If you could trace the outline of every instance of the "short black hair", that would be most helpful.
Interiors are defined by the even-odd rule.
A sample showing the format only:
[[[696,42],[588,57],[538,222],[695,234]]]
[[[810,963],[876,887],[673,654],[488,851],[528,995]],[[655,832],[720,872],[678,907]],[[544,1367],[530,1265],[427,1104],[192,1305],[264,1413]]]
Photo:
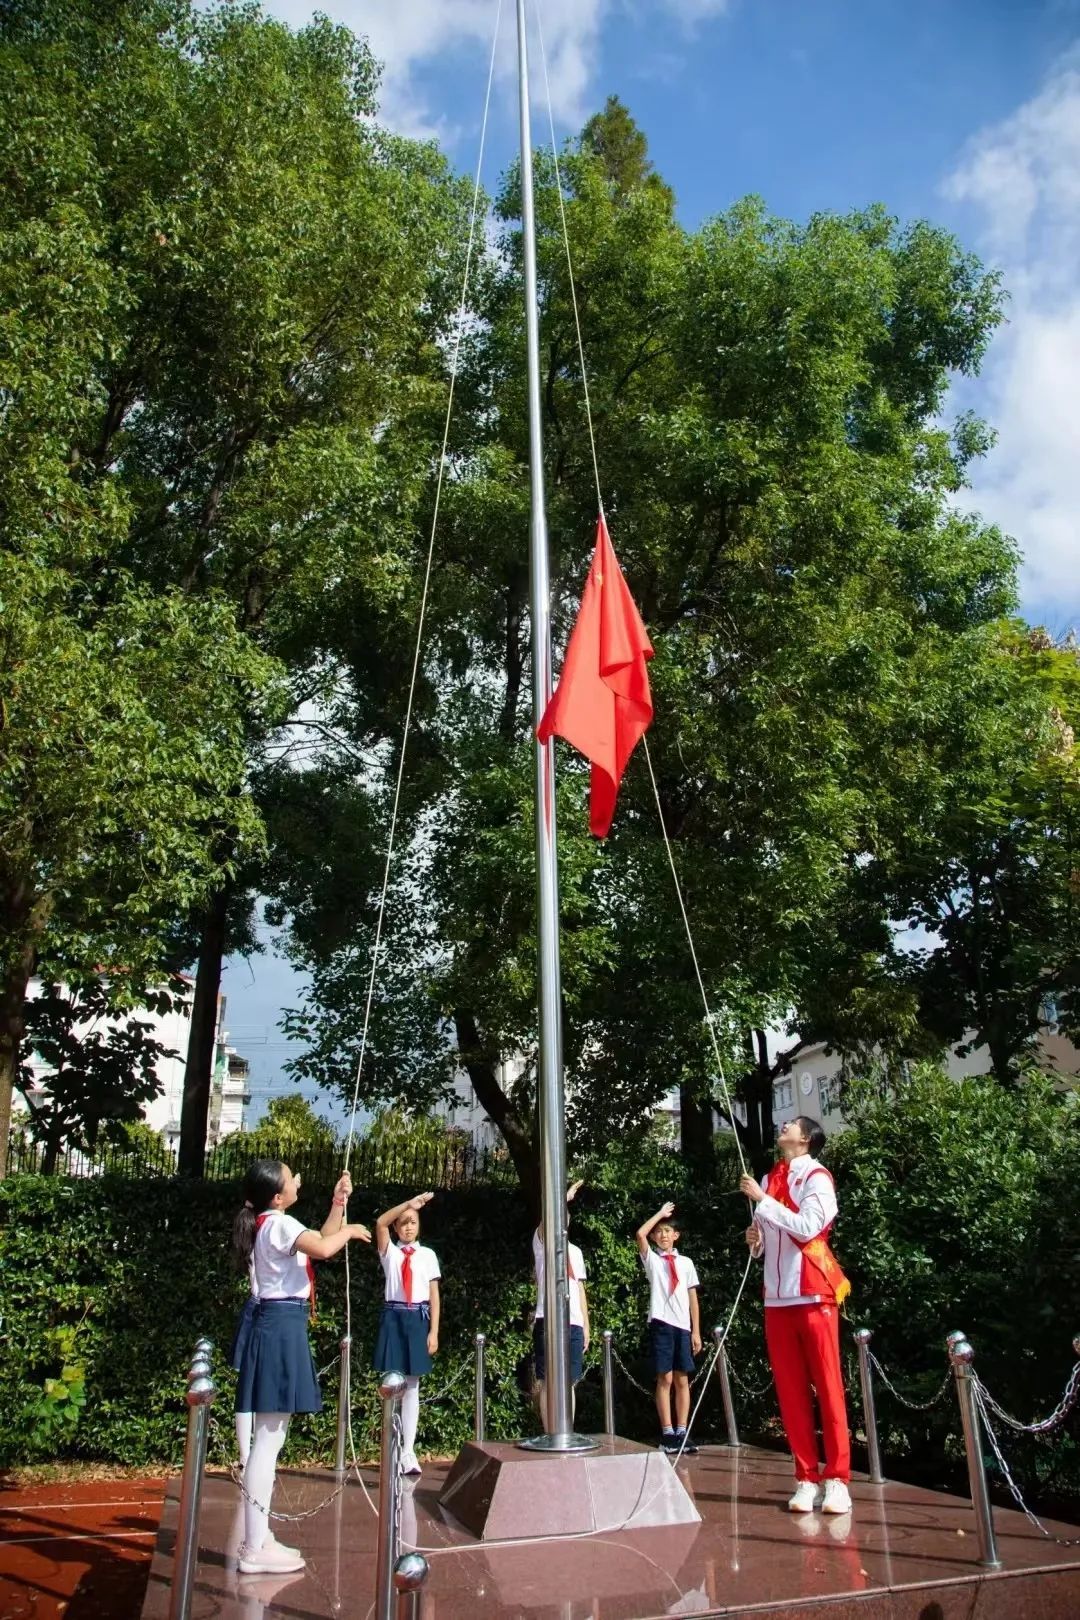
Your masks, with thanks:
[[[808,1116],[798,1116],[795,1121],[807,1141],[809,1154],[815,1158],[819,1157],[826,1142],[826,1134],[820,1122]]]

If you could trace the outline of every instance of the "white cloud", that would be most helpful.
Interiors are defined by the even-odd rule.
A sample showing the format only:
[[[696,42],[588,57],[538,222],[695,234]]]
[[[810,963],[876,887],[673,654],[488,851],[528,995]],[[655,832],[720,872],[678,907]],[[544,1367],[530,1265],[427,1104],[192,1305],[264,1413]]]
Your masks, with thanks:
[[[1036,96],[1003,122],[983,131],[972,141],[946,184],[946,195],[973,210],[979,246],[1003,271],[1009,293],[1008,324],[993,343],[981,388],[980,408],[1000,433],[998,446],[976,475],[975,495],[982,512],[1017,537],[1024,551],[1024,593],[1029,604],[1059,628],[1055,615],[1076,613],[1080,598],[1080,54],[1073,52],[1060,63]]]
[[[416,69],[434,66],[448,51],[465,46],[477,49],[476,81],[480,86],[490,50],[496,12],[495,0],[324,0],[320,8],[369,40],[374,54],[385,66],[382,95],[382,117],[403,134],[448,136],[446,120],[426,102],[416,83]],[[543,0],[542,21],[556,121],[577,128],[594,108],[589,101],[598,64],[601,30],[606,19],[624,9],[628,0]],[[732,0],[631,0],[640,16],[653,16],[667,39],[672,15],[688,30],[724,13]],[[498,67],[501,84],[508,85],[516,71],[514,2],[503,0]],[[297,27],[308,20],[314,7],[313,0],[268,0],[268,10]],[[532,79],[536,98],[543,81],[539,59],[532,61]]]

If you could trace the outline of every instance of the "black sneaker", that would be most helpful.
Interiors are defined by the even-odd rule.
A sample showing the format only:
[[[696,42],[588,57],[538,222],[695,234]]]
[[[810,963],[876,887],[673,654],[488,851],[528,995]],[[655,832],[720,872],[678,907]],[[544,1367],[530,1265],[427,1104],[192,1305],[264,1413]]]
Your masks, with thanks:
[[[673,1431],[661,1434],[660,1448],[666,1453],[674,1453],[678,1452],[680,1443]]]
[[[698,1454],[699,1449],[692,1439],[684,1430],[676,1434],[676,1445],[674,1449],[678,1451],[681,1447],[682,1455],[694,1455]]]

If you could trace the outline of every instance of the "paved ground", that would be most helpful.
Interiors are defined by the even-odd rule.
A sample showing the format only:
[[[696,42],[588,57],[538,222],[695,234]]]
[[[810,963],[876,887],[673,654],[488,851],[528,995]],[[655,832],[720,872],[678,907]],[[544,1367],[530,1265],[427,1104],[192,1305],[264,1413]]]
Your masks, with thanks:
[[[414,1613],[419,1620],[644,1620],[671,1614],[781,1620],[1077,1620],[1080,1615],[1080,1551],[1042,1538],[1019,1513],[995,1510],[1003,1570],[993,1574],[980,1569],[970,1502],[895,1482],[878,1488],[859,1478],[853,1482],[854,1514],[851,1518],[795,1517],[785,1511],[790,1487],[790,1460],[773,1452],[708,1447],[679,1469],[703,1522],[628,1530],[626,1520],[584,1538],[483,1545],[440,1512],[438,1496],[447,1465],[431,1465],[402,1501],[402,1540],[428,1550],[432,1574]],[[308,1568],[296,1576],[270,1578],[238,1576],[235,1553],[243,1531],[237,1487],[219,1475],[205,1484],[192,1620],[369,1620],[373,1612],[375,1516],[356,1483],[311,1517],[276,1525],[278,1537],[304,1549]],[[142,1620],[167,1620],[175,1514],[175,1485],[171,1483]],[[334,1495],[330,1475],[282,1471],[274,1506],[302,1515]],[[1075,1537],[1077,1530],[1053,1525],[1053,1533]],[[376,1476],[364,1470],[370,1490]]]
[[[140,1614],[161,1515],[166,1483],[161,1478],[51,1484],[16,1490],[0,1490],[0,1620],[131,1620]]]

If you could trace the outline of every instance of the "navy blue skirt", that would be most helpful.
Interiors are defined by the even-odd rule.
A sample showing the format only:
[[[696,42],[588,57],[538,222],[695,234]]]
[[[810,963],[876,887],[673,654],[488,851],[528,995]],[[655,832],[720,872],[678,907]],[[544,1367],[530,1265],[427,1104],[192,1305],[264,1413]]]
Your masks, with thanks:
[[[258,1302],[257,1296],[249,1295],[238,1317],[228,1356],[228,1365],[235,1370],[239,1371],[253,1329],[255,1313]]]
[[[235,1405],[236,1412],[319,1413],[322,1409],[322,1401],[308,1335],[309,1303],[305,1300],[259,1300],[252,1314],[252,1325],[239,1367]]]
[[[427,1338],[430,1327],[430,1311],[427,1305],[409,1307],[385,1304],[382,1312],[374,1351],[373,1364],[376,1372],[397,1371],[407,1376],[422,1376],[431,1370],[433,1363],[427,1348]]]

